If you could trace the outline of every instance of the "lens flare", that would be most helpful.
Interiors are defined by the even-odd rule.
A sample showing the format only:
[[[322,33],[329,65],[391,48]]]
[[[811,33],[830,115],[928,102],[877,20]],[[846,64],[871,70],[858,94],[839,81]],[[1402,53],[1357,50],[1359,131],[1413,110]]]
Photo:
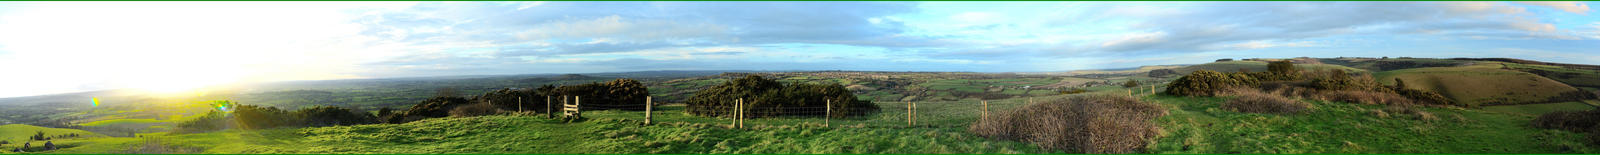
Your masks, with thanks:
[[[91,100],[92,98],[92,103],[91,107],[96,107],[101,104],[100,103],[100,102],[97,97],[92,97]]]

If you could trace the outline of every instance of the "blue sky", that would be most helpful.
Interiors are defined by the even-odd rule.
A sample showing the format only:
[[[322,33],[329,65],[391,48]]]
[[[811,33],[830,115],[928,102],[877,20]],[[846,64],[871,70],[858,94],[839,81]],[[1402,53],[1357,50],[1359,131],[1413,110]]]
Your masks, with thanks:
[[[460,75],[611,72],[659,70],[838,70],[1028,72],[1134,67],[1146,65],[1197,64],[1221,58],[1344,57],[1510,57],[1554,62],[1596,64],[1600,59],[1600,20],[1589,7],[1596,2],[0,2],[0,70],[22,76],[0,77],[0,97],[33,95],[116,88],[183,89],[247,82]]]

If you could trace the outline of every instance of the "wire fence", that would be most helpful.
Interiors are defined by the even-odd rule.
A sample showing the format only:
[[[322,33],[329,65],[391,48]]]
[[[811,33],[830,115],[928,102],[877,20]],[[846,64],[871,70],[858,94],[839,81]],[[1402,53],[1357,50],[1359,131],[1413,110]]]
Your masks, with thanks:
[[[680,104],[664,105],[654,105],[652,123],[703,123],[736,126],[738,120],[734,117],[738,109],[743,109],[743,126],[816,126],[870,128],[966,128],[986,115],[994,116],[1032,103],[1051,104],[1069,104],[1062,102],[1051,102],[1060,99],[1087,94],[1064,95],[1029,97],[1021,97],[993,100],[928,101],[906,102],[872,102],[879,108],[875,109],[852,107],[842,108],[840,104],[832,107],[763,106],[739,107],[735,105],[711,106],[696,105],[690,106]],[[627,105],[583,104],[585,117],[609,118],[644,121],[645,105]],[[1098,94],[1127,95],[1139,96],[1153,94],[1161,87],[1144,87],[1099,92]]]

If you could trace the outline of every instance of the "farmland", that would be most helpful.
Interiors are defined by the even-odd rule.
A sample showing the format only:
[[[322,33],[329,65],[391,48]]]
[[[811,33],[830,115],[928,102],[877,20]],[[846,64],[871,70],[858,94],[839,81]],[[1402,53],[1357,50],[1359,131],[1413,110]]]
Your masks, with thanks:
[[[1477,106],[1409,106],[1327,101],[1296,97],[1291,99],[1312,105],[1304,114],[1262,114],[1233,111],[1219,106],[1236,97],[1176,96],[1162,93],[1177,76],[1152,77],[1145,73],[1160,69],[1173,69],[1184,75],[1193,70],[1267,71],[1267,60],[1232,61],[1183,66],[1148,67],[1129,71],[1100,71],[1053,73],[885,72],[849,71],[643,73],[613,73],[463,77],[395,80],[302,82],[227,93],[212,93],[189,98],[138,99],[107,98],[104,105],[59,107],[28,106],[24,108],[55,109],[68,112],[47,115],[44,120],[69,120],[68,126],[36,127],[16,124],[4,126],[7,135],[37,131],[85,134],[89,137],[52,140],[64,148],[49,153],[739,153],[1073,153],[1067,150],[1044,149],[1027,141],[997,139],[974,134],[968,129],[986,113],[1008,112],[1026,105],[1089,95],[1126,95],[1160,106],[1169,114],[1153,119],[1161,134],[1139,151],[1146,153],[1596,153],[1585,133],[1532,127],[1528,124],[1541,115],[1555,112],[1592,110],[1600,101],[1592,99],[1548,102],[1569,92],[1594,91],[1594,87],[1579,87],[1580,78],[1552,78],[1554,74],[1534,74],[1530,70],[1564,71],[1572,74],[1586,71],[1558,66],[1442,59],[1313,59],[1321,62],[1294,64],[1300,70],[1338,69],[1375,77],[1381,85],[1395,85],[1394,79],[1405,81],[1405,88],[1436,91],[1448,98]],[[444,88],[456,88],[463,97],[508,88],[533,88],[542,85],[579,84],[610,80],[621,77],[639,77],[653,99],[652,124],[644,124],[645,111],[613,110],[583,111],[584,119],[570,122],[541,113],[513,111],[486,116],[440,117],[407,122],[318,127],[285,127],[253,130],[233,128],[199,133],[172,133],[176,126],[217,108],[209,103],[232,96],[240,102],[294,110],[306,107],[334,106],[372,113],[383,107],[404,109]],[[768,77],[782,83],[837,84],[879,108],[860,116],[836,117],[785,116],[750,118],[739,128],[732,118],[688,114],[685,101],[699,91],[750,75]],[[1398,65],[1388,61],[1425,63]],[[1130,79],[1140,85],[1123,87]]]

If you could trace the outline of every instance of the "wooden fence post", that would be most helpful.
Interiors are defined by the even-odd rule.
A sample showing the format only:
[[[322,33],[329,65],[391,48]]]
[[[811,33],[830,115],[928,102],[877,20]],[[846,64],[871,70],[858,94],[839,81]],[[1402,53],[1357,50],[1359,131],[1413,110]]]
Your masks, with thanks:
[[[547,116],[547,118],[552,118],[554,117],[553,108],[551,105],[551,96],[547,95],[546,98],[547,98],[546,102],[544,102],[545,104]]]
[[[912,113],[912,108],[911,104],[914,102],[907,102],[907,116],[908,126],[914,126],[914,121],[912,118],[913,114]]]
[[[824,119],[825,117],[825,127],[831,126],[831,123],[829,122],[831,118],[831,100],[825,100],[825,105],[826,109]]]
[[[646,107],[645,112],[646,110],[645,117],[645,124],[648,125],[652,123],[652,116],[653,104],[650,96],[647,96],[646,101]]]
[[[741,98],[734,102],[734,104],[728,113],[728,114],[732,120],[730,123],[730,128],[737,128],[738,122],[739,101],[743,99]]]
[[[1156,92],[1156,90],[1155,85],[1150,85],[1150,94],[1155,94]]]
[[[981,105],[982,104],[981,118],[987,118],[989,115],[989,113],[987,101],[980,101]]]
[[[744,128],[745,114],[746,111],[745,102],[744,103],[741,97],[738,101],[736,109],[737,113],[736,120],[736,124],[737,128]]]
[[[521,112],[525,111],[523,109],[523,101],[519,95],[518,100],[518,112]]]

